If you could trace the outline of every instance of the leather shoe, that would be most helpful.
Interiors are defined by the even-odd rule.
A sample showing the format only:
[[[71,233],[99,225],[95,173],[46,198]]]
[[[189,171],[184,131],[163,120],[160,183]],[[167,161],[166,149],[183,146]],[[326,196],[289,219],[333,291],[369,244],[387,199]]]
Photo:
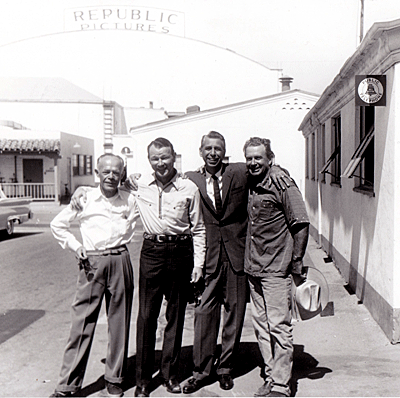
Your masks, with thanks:
[[[143,387],[137,386],[135,390],[134,396],[137,397],[149,397],[149,393],[146,387]]]
[[[182,391],[180,384],[178,383],[176,379],[169,379],[164,382],[164,385],[169,393],[173,393],[180,394]]]
[[[183,387],[183,393],[186,394],[190,394],[195,392],[199,390],[203,385],[202,381],[198,380],[193,377],[191,377]]]
[[[233,388],[234,384],[232,377],[228,374],[222,374],[221,376],[220,374],[219,380],[220,388],[224,390],[229,390]]]
[[[270,397],[287,397],[287,395],[283,393],[276,391],[271,391],[270,393],[265,396]]]

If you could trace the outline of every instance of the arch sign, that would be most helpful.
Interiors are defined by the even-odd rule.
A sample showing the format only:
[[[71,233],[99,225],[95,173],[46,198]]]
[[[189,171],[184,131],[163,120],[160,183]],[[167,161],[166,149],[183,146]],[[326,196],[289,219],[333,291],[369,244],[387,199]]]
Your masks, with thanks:
[[[386,75],[356,75],[355,84],[355,102],[356,106],[386,106]]]
[[[71,31],[98,30],[126,30],[167,34],[171,35],[185,37],[184,24],[184,13],[170,10],[138,6],[91,6],[65,9],[64,14],[64,31]]]

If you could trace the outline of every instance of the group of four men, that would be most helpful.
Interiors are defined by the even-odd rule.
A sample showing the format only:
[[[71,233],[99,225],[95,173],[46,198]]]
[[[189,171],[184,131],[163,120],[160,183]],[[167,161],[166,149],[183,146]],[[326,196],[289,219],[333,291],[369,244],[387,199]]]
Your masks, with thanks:
[[[81,388],[102,299],[105,295],[109,329],[109,344],[104,378],[109,396],[122,396],[127,357],[133,289],[133,273],[126,245],[133,236],[136,220],[140,216],[144,230],[143,243],[140,256],[139,297],[136,344],[136,396],[149,396],[154,364],[157,322],[163,298],[167,303],[160,373],[168,392],[190,394],[200,389],[217,375],[222,389],[233,389],[232,371],[239,346],[249,286],[254,328],[264,362],[265,379],[255,396],[289,396],[293,356],[293,348],[290,306],[291,278],[298,283],[304,280],[302,259],[306,250],[309,223],[303,200],[297,186],[279,166],[273,166],[274,155],[268,139],[252,138],[244,146],[246,163],[223,164],[226,148],[224,136],[213,131],[202,137],[200,153],[205,165],[198,170],[181,175],[174,168],[175,154],[172,144],[164,138],[153,140],[148,147],[148,159],[155,173],[135,181],[130,177],[128,185],[130,193],[118,187],[122,177],[124,161],[116,155],[106,154],[99,158],[96,171],[101,184],[95,189],[82,189],[75,194],[70,206],[61,211],[51,223],[53,233],[63,247],[72,249],[78,256],[80,268],[76,297],[72,306],[72,325],[58,384],[53,396],[71,396]],[[189,294],[189,282],[196,283],[204,277],[204,290],[195,308],[193,356],[194,366],[192,377],[181,387],[177,379],[185,312]],[[75,218],[79,220],[83,244],[79,242],[69,230],[70,224]],[[222,348],[217,358],[217,344],[222,306],[223,310]]]

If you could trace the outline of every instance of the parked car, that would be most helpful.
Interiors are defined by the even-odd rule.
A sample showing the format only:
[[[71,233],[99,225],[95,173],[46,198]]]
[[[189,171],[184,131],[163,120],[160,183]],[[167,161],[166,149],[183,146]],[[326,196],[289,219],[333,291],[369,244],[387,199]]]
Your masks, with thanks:
[[[1,237],[10,236],[14,233],[14,224],[20,224],[29,220],[33,215],[30,208],[31,198],[9,198],[5,195],[0,186],[0,233]]]

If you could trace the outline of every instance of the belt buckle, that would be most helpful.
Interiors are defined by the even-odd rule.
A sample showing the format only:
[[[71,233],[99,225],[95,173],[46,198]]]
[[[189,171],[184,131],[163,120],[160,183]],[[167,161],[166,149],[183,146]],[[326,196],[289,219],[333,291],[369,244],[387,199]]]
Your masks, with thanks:
[[[156,242],[161,243],[163,243],[164,242],[163,237],[162,235],[155,235],[155,238]]]

